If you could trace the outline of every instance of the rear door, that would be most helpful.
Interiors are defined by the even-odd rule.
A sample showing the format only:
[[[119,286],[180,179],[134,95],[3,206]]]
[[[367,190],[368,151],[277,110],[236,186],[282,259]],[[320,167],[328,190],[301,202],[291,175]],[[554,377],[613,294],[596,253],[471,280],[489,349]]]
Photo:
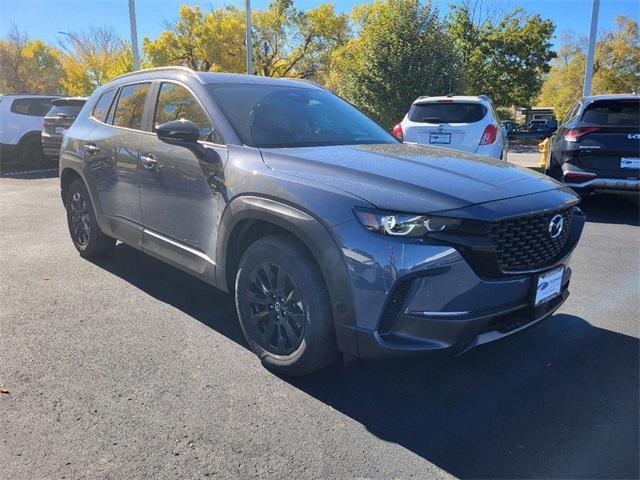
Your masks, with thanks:
[[[140,155],[139,148],[142,136],[152,134],[143,132],[143,126],[146,120],[151,83],[143,82],[122,86],[113,101],[115,90],[105,92],[95,105],[92,116],[97,128],[84,138],[83,154],[98,195],[103,216],[109,228],[116,237],[130,244],[140,247],[142,243],[142,219],[139,186],[139,171]]]
[[[476,151],[483,133],[486,122],[483,121],[487,115],[487,108],[480,103],[467,100],[462,101],[446,99],[416,103],[411,107],[408,116],[409,123],[405,129],[404,134],[405,141],[439,146],[472,152]]]
[[[577,158],[572,163],[603,178],[640,178],[640,99],[616,99],[596,101],[586,106],[577,125],[579,132],[589,131],[577,138],[578,150],[576,154]]]

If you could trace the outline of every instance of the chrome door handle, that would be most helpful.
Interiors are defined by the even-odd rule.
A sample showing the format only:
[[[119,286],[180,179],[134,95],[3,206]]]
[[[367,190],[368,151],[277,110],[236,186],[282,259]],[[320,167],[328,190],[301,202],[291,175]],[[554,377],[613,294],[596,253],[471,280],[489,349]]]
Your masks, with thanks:
[[[144,168],[150,170],[154,169],[158,163],[158,161],[150,154],[141,155],[140,159],[141,159]]]
[[[89,143],[84,145],[84,149],[88,154],[92,154],[96,153],[100,151],[99,147],[92,143]]]

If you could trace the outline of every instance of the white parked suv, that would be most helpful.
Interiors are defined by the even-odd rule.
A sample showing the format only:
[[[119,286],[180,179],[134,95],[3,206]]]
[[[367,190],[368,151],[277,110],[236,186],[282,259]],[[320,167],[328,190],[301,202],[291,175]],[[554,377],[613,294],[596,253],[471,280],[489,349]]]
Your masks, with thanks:
[[[402,121],[394,127],[393,134],[404,142],[426,144],[460,150],[506,160],[508,145],[506,133],[502,127],[491,101],[487,96],[456,96],[420,97],[414,102]]]
[[[27,166],[39,166],[44,160],[41,141],[41,134],[43,118],[51,107],[51,100],[59,97],[53,96],[18,94],[0,95],[0,166],[3,170],[7,165],[16,164]]]

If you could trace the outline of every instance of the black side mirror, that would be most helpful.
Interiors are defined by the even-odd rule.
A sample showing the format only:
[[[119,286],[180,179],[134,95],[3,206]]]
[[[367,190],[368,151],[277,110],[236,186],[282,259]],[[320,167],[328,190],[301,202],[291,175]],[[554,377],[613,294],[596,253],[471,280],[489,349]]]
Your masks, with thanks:
[[[196,150],[199,146],[198,141],[200,134],[200,130],[191,120],[181,119],[164,123],[156,127],[156,133],[158,138],[164,142],[173,145],[185,147],[192,150]]]

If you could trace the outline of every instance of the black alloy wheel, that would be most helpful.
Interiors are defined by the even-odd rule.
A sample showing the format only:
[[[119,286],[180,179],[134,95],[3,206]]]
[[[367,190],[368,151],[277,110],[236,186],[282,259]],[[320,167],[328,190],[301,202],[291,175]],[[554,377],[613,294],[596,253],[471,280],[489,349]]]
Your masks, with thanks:
[[[246,298],[251,307],[251,327],[255,334],[254,337],[262,348],[277,355],[288,355],[300,347],[305,332],[306,316],[304,303],[299,289],[285,268],[281,265],[271,262],[266,262],[249,272],[250,286],[246,293]]]
[[[90,223],[91,221],[87,202],[81,192],[77,191],[71,195],[68,207],[70,214],[70,232],[74,243],[79,250],[84,250],[88,246],[90,238]]]
[[[102,233],[99,227],[94,208],[91,201],[91,198],[82,180],[77,179],[72,182],[66,194],[66,200],[65,202],[69,232],[74,245],[82,257],[88,258],[101,256],[109,251],[115,246],[116,240]]]

